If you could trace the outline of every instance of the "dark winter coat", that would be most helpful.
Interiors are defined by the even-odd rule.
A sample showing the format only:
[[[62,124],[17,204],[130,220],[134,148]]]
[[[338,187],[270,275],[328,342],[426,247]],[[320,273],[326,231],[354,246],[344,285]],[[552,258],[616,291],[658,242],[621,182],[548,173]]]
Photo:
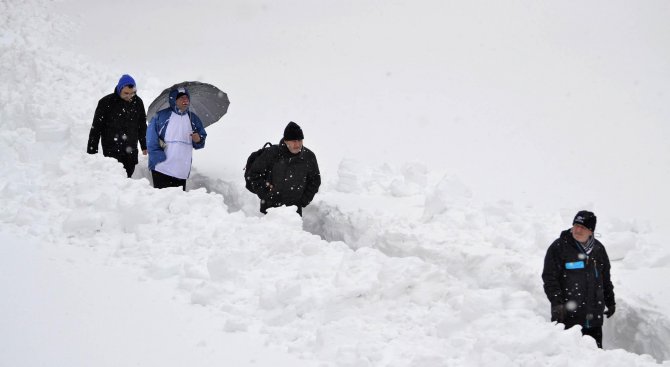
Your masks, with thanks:
[[[142,99],[136,95],[130,102],[124,101],[116,92],[101,98],[96,109],[88,141],[87,152],[93,154],[98,153],[98,144],[102,139],[102,150],[104,156],[115,158],[121,162],[137,164],[138,160],[138,152],[137,145],[139,141],[142,150],[146,150],[146,115]]]
[[[300,208],[305,207],[312,201],[319,188],[321,181],[320,174],[315,153],[303,146],[301,152],[293,155],[283,141],[278,145],[274,145],[266,149],[252,164],[248,176],[253,190],[261,200],[261,211],[265,212],[267,208],[285,205],[290,206],[294,205]],[[273,185],[271,191],[269,185]]]
[[[542,276],[544,284],[544,290],[552,306],[552,320],[564,323],[566,327],[581,325],[586,328],[599,327],[603,325],[603,314],[605,307],[611,308],[615,306],[615,298],[610,277],[610,263],[606,250],[602,244],[597,239],[590,254],[586,255],[582,247],[573,237],[570,230],[564,230],[559,238],[552,243],[546,254]]]

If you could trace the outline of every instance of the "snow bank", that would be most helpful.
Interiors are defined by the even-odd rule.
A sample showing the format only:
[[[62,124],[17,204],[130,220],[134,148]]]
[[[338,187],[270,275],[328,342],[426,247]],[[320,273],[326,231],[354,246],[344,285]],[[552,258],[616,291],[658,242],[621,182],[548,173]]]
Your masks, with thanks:
[[[155,366],[214,365],[249,366],[311,366],[316,365],[286,354],[283,350],[266,346],[258,334],[241,332],[225,333],[225,321],[220,319],[216,311],[176,301],[173,284],[138,281],[138,268],[109,265],[105,254],[93,255],[89,249],[64,245],[36,243],[9,233],[0,233],[0,264],[4,272],[0,279],[3,296],[0,300],[0,310],[3,314],[2,327],[2,343],[0,361],[3,366],[123,366],[138,365]]]
[[[670,358],[664,346],[670,344],[668,309],[652,297],[643,300],[621,276],[651,267],[668,276],[670,257],[652,234],[636,224],[602,219],[601,239],[616,255],[613,272],[619,305],[616,316],[607,322],[605,351],[598,350],[592,340],[548,322],[548,304],[541,290],[540,269],[546,247],[571,220],[576,208],[547,213],[509,202],[479,203],[472,199],[470,190],[455,177],[433,177],[422,164],[387,165],[372,169],[357,161],[343,161],[337,178],[327,182],[301,220],[290,207],[275,209],[262,218],[255,211],[255,198],[230,179],[195,174],[186,193],[177,189],[153,190],[146,179],[127,180],[119,164],[108,158],[87,155],[84,148],[94,97],[103,94],[99,75],[94,68],[49,46],[49,27],[34,26],[35,20],[52,25],[61,20],[49,18],[38,0],[12,5],[2,2],[3,26],[1,80],[21,81],[1,107],[0,154],[5,158],[0,166],[0,192],[4,209],[0,214],[0,230],[29,237],[46,245],[69,245],[95,253],[109,263],[138,268],[147,284],[173,284],[175,295],[196,307],[205,307],[223,321],[222,331],[260,333],[271,343],[305,359],[340,366],[425,366],[534,365],[561,366],[570,363],[583,365],[642,366]],[[40,67],[19,68],[17,74],[8,71],[28,59]],[[77,94],[63,97],[62,86],[76,86]],[[0,334],[3,340],[14,335]]]
[[[368,192],[361,188],[354,197],[335,192],[324,194],[314,209],[315,214],[305,218],[305,229],[329,240],[342,240],[355,249],[366,247],[377,249],[389,256],[406,258],[415,257],[444,269],[451,278],[463,283],[462,287],[489,292],[495,288],[502,293],[488,301],[477,302],[487,308],[496,309],[508,299],[510,294],[525,294],[524,307],[536,316],[547,317],[548,303],[541,287],[539,276],[546,248],[558,235],[562,228],[568,227],[576,210],[563,210],[558,213],[544,213],[530,207],[518,207],[510,202],[478,203],[473,200],[467,187],[456,179],[447,176],[424,188],[425,207],[419,197],[409,200],[393,200],[394,205],[377,206],[377,187],[373,186]],[[659,290],[658,284],[642,295],[632,295],[628,287],[636,288],[640,285],[627,279],[642,269],[659,269],[657,275],[668,274],[667,250],[660,238],[649,232],[648,228],[636,223],[614,219],[613,221],[601,220],[598,235],[611,253],[619,316],[607,321],[605,329],[605,344],[643,354],[650,354],[661,360],[667,360],[669,356],[665,346],[669,340],[666,335],[670,328],[667,310],[667,292]],[[373,170],[359,162],[346,162],[346,177],[357,177]],[[394,172],[388,166],[386,172]]]

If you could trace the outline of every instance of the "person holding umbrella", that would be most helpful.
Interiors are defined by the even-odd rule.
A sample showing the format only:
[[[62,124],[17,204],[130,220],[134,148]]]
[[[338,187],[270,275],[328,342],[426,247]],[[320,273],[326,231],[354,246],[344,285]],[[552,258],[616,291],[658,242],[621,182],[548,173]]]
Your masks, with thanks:
[[[152,117],[146,132],[146,141],[149,154],[148,165],[151,172],[155,188],[180,187],[185,191],[186,181],[190,174],[192,162],[192,150],[204,148],[207,134],[199,117],[189,109],[190,103],[190,93],[185,87],[179,87],[171,90],[168,97],[169,107],[159,111]]]
[[[131,76],[126,74],[120,78],[114,92],[100,99],[96,108],[88,140],[87,150],[88,154],[97,154],[100,140],[102,144],[103,156],[114,158],[122,164],[126,171],[127,177],[131,177],[138,162],[138,141],[144,155],[148,155],[145,138],[146,132],[146,116],[142,99],[136,95],[136,82]]]

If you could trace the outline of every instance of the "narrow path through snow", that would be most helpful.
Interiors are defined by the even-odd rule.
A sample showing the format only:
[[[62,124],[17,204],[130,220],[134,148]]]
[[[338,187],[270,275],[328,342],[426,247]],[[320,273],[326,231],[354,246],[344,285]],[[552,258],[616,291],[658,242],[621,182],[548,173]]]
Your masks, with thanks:
[[[527,306],[539,317],[548,318],[545,296],[541,288],[540,269],[546,245],[552,242],[540,233],[541,223],[551,221],[550,215],[543,219],[538,213],[528,213],[526,219],[519,209],[508,203],[478,207],[454,200],[445,215],[425,221],[423,198],[402,198],[384,197],[381,207],[372,196],[329,192],[318,194],[316,202],[305,210],[303,229],[330,242],[343,242],[353,250],[365,247],[380,251],[387,256],[404,258],[415,257],[441,268],[471,288],[484,290],[497,289],[515,292],[523,291],[532,295],[534,304]],[[637,297],[626,298],[626,292],[619,292],[618,297],[617,317],[607,321],[605,327],[605,345],[610,349],[620,348],[639,354],[650,354],[659,361],[670,360],[670,351],[666,347],[670,342],[670,316],[659,310],[657,305],[641,303]],[[222,194],[230,212],[246,209],[247,215],[257,216],[254,205],[256,200],[239,183],[208,178],[196,173],[191,185]],[[529,255],[536,260],[534,264],[528,264]],[[616,275],[618,263],[612,263]]]

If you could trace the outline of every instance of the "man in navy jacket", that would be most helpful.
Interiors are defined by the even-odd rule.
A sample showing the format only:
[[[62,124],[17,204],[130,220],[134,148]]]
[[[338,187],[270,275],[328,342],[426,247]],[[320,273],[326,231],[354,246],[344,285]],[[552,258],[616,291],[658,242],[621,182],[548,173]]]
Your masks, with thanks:
[[[596,340],[598,347],[602,349],[602,327],[605,315],[609,318],[615,313],[615,299],[610,274],[610,262],[605,248],[600,241],[596,240],[593,235],[597,219],[593,212],[581,211],[575,215],[572,228],[562,232],[559,238],[552,243],[546,254],[542,276],[544,284],[544,290],[551,304],[551,320],[564,324],[566,329],[579,324],[582,328],[582,334],[591,336]]]

